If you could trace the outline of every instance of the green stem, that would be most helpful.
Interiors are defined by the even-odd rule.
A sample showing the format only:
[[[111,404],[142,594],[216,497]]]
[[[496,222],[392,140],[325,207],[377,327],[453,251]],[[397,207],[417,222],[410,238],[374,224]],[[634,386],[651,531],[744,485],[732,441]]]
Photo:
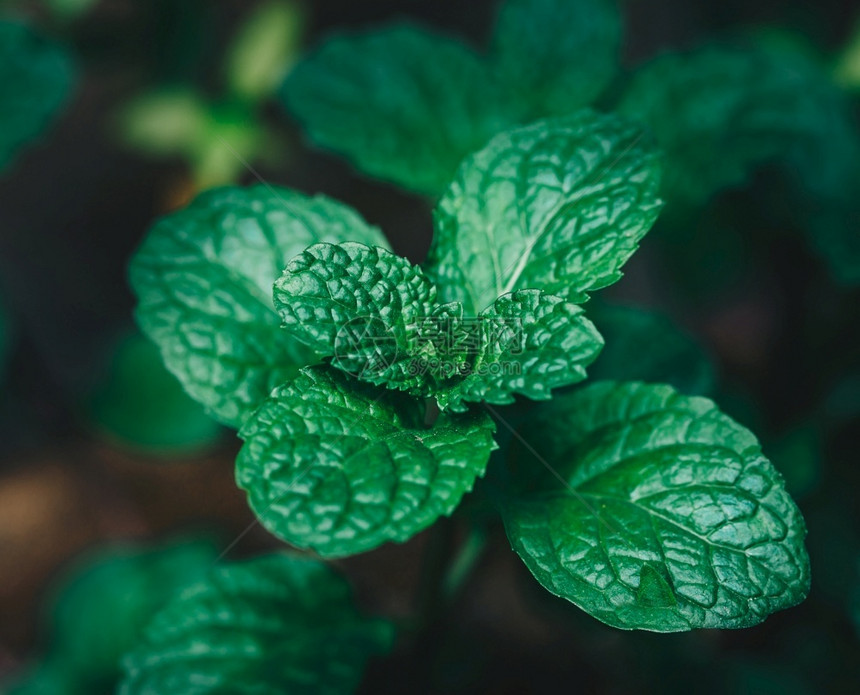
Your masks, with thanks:
[[[487,534],[485,528],[473,526],[463,544],[450,564],[443,578],[441,593],[446,602],[453,601],[465,585],[482,556],[487,543]]]

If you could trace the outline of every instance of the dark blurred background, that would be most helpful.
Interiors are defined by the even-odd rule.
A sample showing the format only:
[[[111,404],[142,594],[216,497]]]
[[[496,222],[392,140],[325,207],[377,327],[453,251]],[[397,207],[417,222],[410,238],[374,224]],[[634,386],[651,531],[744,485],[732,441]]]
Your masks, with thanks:
[[[121,350],[132,329],[133,299],[126,282],[126,263],[153,220],[187,201],[197,186],[187,157],[140,152],[123,139],[123,110],[141,94],[163,85],[192,85],[201,98],[217,103],[223,80],[221,61],[236,31],[256,3],[236,0],[100,0],[76,16],[59,15],[42,2],[7,3],[46,32],[69,44],[78,64],[78,81],[69,104],[38,142],[29,146],[0,174],[0,301],[8,318],[9,356],[0,391],[0,680],[40,653],[44,639],[39,620],[43,598],[76,556],[111,539],[158,539],[177,531],[204,527],[218,534],[224,548],[253,521],[231,472],[238,440],[177,407],[196,434],[187,440],[153,443],[128,431],[143,417],[136,411],[110,421],[122,408],[135,408],[138,367],[157,372],[150,355]],[[705,286],[677,271],[649,235],[610,298],[662,310],[705,345],[719,369],[718,403],[761,436],[767,452],[783,472],[809,523],[814,586],[810,599],[752,629],[666,636],[622,633],[602,625],[539,588],[499,532],[491,539],[489,555],[459,600],[420,640],[370,668],[365,692],[503,693],[598,692],[856,692],[860,686],[860,546],[858,513],[860,421],[860,292],[837,285],[799,237],[784,233],[756,205],[771,184],[765,170],[746,189],[725,193],[695,220],[679,254],[709,278]],[[684,47],[749,25],[776,26],[799,32],[825,56],[847,43],[860,11],[845,1],[633,0],[624,4],[627,22],[624,64],[634,65],[663,49]],[[343,199],[385,230],[395,250],[417,262],[424,259],[432,228],[428,202],[359,176],[339,159],[307,147],[291,120],[276,103],[264,103],[259,112],[260,127],[279,141],[278,155],[235,166],[237,182],[265,181]],[[306,45],[335,27],[364,25],[404,15],[480,42],[488,30],[495,3],[428,0],[307,1]],[[414,609],[426,536],[337,564],[349,572],[366,607],[402,616]],[[279,544],[253,526],[230,552],[237,556]]]

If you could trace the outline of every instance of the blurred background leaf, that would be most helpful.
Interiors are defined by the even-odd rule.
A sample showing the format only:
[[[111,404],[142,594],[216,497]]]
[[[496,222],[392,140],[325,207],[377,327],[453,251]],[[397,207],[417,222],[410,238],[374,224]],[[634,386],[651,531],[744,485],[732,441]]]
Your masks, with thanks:
[[[115,692],[120,672],[120,658],[137,643],[156,611],[176,596],[182,589],[198,580],[213,566],[217,553],[214,544],[207,540],[175,540],[158,547],[124,547],[104,548],[79,560],[75,569],[70,570],[59,580],[55,596],[47,604],[47,623],[48,644],[43,661],[36,664],[31,673],[10,689],[10,695],[47,695],[51,693],[70,695],[107,695]]]
[[[187,395],[179,382],[165,367],[159,350],[154,344],[136,331],[130,331],[110,345],[103,374],[87,400],[87,412],[94,426],[112,440],[124,447],[164,457],[196,453],[211,447],[218,442],[222,433],[221,427],[205,413],[203,408]]]
[[[3,106],[0,123],[0,169],[9,165],[13,156],[21,146],[37,138],[56,116],[70,97],[74,80],[74,70],[71,58],[61,46],[44,37],[36,30],[19,21],[0,18],[0,102]]]
[[[304,37],[306,20],[304,8],[297,0],[270,0],[257,6],[234,38],[226,59],[225,72],[228,91],[238,97],[257,102],[270,96],[280,85],[297,60]]]

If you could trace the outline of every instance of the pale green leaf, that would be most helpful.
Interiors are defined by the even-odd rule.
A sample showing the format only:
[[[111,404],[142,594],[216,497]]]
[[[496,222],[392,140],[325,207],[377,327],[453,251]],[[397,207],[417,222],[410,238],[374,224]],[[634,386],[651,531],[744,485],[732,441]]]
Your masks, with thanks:
[[[467,314],[474,314],[489,306],[501,295],[519,289],[538,289],[576,303],[585,299],[586,293],[609,285],[621,278],[620,268],[633,252],[658,215],[659,159],[640,130],[617,118],[584,110],[568,118],[547,120],[496,136],[484,149],[466,159],[435,211],[436,232],[427,265],[428,274],[435,280],[444,301],[462,301]]]
[[[211,117],[206,103],[193,89],[171,88],[157,90],[141,94],[126,102],[119,113],[118,120],[119,134],[125,144],[144,153],[159,156],[170,156],[178,154],[190,156],[198,149],[210,126]]]
[[[450,181],[463,157],[484,145],[492,136],[512,123],[491,73],[475,52],[458,41],[409,24],[398,24],[365,32],[332,36],[298,64],[287,80],[282,93],[287,105],[304,125],[310,138],[319,146],[343,154],[363,172],[425,194],[438,195]]]
[[[365,618],[354,609],[348,584],[325,564],[308,558],[285,555],[270,555],[217,568],[203,581],[183,592],[152,620],[140,645],[123,660],[125,678],[118,692],[122,695],[148,694],[175,695],[291,693],[313,695],[340,695],[354,691],[359,686],[367,660],[389,650],[393,641],[393,628],[388,622]]]
[[[179,379],[188,392],[223,423],[236,427],[273,389],[297,373],[298,369],[312,360],[313,354],[283,331],[272,301],[272,286],[289,259],[314,242],[355,240],[378,245],[386,244],[380,232],[347,207],[323,197],[312,198],[284,189],[261,186],[249,188],[224,188],[202,194],[188,207],[157,222],[132,260],[129,278],[139,301],[136,316],[144,332],[159,346],[167,366]]]
[[[260,100],[272,94],[280,85],[295,62],[305,29],[306,20],[303,7],[297,0],[267,0],[254,9],[240,29],[229,50],[226,63],[226,75],[228,87],[233,94],[251,100]]]
[[[239,432],[245,443],[237,459],[237,482],[248,494],[250,504],[263,525],[274,534],[297,547],[312,549],[323,556],[340,556],[367,551],[389,541],[403,542],[444,515],[450,515],[484,470],[493,448],[494,422],[485,414],[441,415],[430,429],[424,426],[424,404],[403,394],[366,385],[328,367],[305,368],[295,380],[275,390]]]
[[[737,628],[755,625],[775,611],[800,603],[809,591],[809,562],[803,543],[806,530],[799,510],[786,492],[780,475],[763,455],[754,435],[721,413],[709,399],[682,396],[668,386],[637,383],[599,382],[541,407],[532,426],[523,427],[523,436],[538,455],[565,479],[564,487],[547,475],[553,486],[512,498],[505,512],[506,531],[515,549],[538,580],[552,592],[571,601],[601,621],[619,628],[670,632],[701,628]]]
[[[533,116],[564,115],[589,104],[606,88],[618,69],[621,34],[621,18],[615,0],[503,0],[493,33],[491,56],[502,80],[522,102],[530,105]]]

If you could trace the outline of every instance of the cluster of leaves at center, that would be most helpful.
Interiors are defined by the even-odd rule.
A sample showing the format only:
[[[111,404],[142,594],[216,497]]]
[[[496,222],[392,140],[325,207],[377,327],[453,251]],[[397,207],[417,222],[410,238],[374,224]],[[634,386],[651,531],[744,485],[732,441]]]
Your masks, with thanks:
[[[436,234],[426,271],[384,249],[358,243],[316,244],[292,260],[275,286],[275,305],[292,335],[321,356],[332,357],[332,364],[366,381],[420,396],[434,396],[444,409],[465,410],[464,401],[509,404],[516,393],[545,400],[553,388],[580,382],[602,346],[602,339],[577,304],[591,291],[613,282],[658,213],[659,162],[636,129],[618,119],[584,111],[566,119],[543,122],[503,134],[465,162],[435,211]],[[432,331],[444,326],[444,335],[433,341],[423,326]],[[478,344],[464,346],[471,325]]]

